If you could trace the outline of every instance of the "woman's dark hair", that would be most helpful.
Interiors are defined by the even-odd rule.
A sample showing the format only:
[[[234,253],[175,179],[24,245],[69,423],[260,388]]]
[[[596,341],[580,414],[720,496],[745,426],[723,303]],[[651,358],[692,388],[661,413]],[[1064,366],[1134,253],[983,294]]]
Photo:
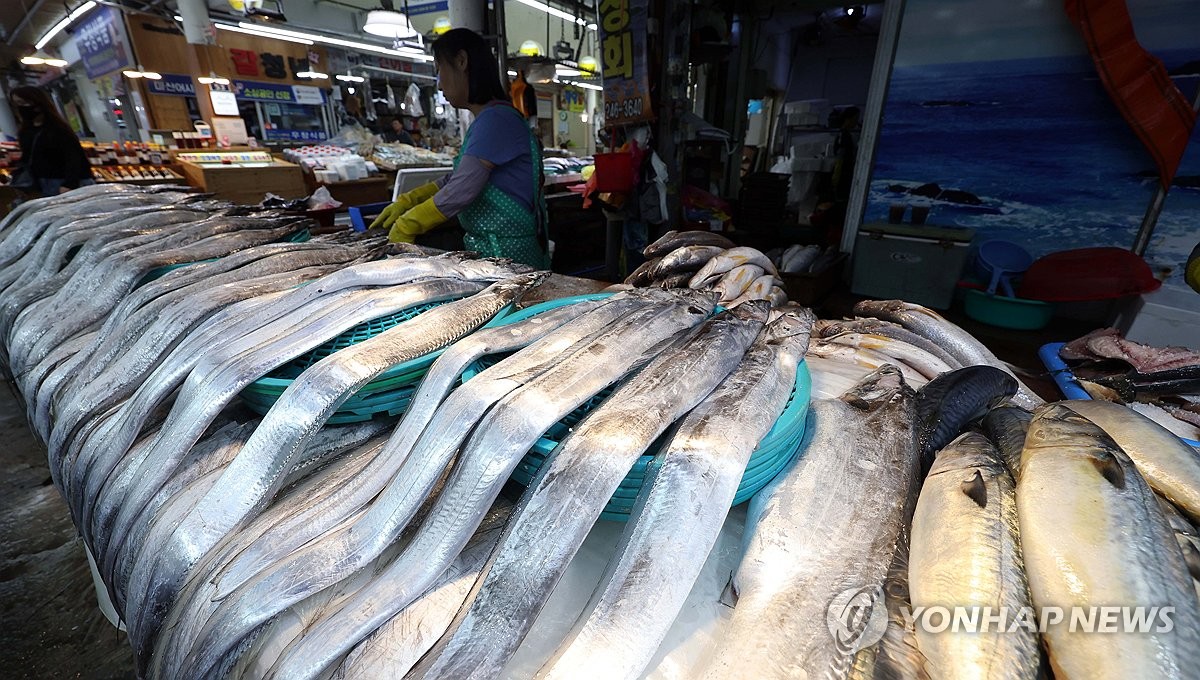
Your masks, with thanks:
[[[468,102],[472,104],[486,104],[495,100],[509,100],[509,94],[502,84],[499,75],[499,66],[484,38],[473,31],[463,28],[450,30],[437,39],[432,46],[434,58],[443,63],[449,63],[460,51],[466,53],[468,64]]]
[[[22,86],[12,89],[9,93],[9,102],[12,109],[16,112],[19,108],[12,104],[13,98],[19,98],[38,108],[43,115],[45,125],[59,128],[74,137],[75,132],[59,112],[53,101],[45,91],[39,88],[31,86]],[[34,123],[33,119],[27,120],[20,116],[20,130],[28,130]]]

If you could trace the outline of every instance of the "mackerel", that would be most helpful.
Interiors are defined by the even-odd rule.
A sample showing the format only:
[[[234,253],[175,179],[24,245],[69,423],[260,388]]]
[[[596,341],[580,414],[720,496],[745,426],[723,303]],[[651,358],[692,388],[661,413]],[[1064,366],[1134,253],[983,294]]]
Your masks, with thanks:
[[[1021,544],[1033,605],[1042,613],[1049,607],[1062,607],[1063,621],[1048,625],[1042,633],[1056,678],[1191,678],[1200,664],[1200,605],[1182,553],[1152,491],[1127,454],[1097,426],[1065,404],[1055,403],[1038,408],[1028,429],[1017,488],[1017,508]],[[1141,607],[1152,613],[1127,629],[1128,613],[1116,624],[1117,632],[1097,634],[1075,622],[1079,610],[1092,617],[1100,606]],[[1174,607],[1166,623],[1160,607]],[[1102,617],[1098,630],[1109,630]]]
[[[967,432],[939,451],[921,490],[912,525],[912,538],[908,574],[911,602],[914,608],[946,607],[951,613],[958,607],[990,608],[993,613],[1004,611],[1011,617],[1031,605],[1019,539],[1015,484],[999,453],[984,436]],[[1037,679],[1040,662],[1038,634],[1025,627],[994,626],[986,630],[968,632],[955,629],[934,633],[924,626],[916,626],[916,637],[932,680],[966,678]]]
[[[1200,521],[1200,457],[1194,449],[1186,444],[1164,427],[1128,407],[1110,402],[1086,400],[1071,400],[1062,403],[1073,411],[1090,420],[1116,442],[1137,467],[1141,475],[1152,488],[1170,501],[1194,522]]]

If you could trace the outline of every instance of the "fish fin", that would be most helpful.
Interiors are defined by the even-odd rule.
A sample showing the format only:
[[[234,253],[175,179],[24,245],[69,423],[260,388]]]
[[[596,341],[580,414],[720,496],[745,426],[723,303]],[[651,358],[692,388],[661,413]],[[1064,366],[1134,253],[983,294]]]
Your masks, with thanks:
[[[979,471],[975,469],[973,478],[969,480],[962,482],[961,489],[965,495],[972,499],[980,508],[987,508],[987,494],[986,485]]]
[[[735,608],[739,599],[738,589],[736,584],[734,572],[731,571],[726,585],[723,590],[719,599],[720,604],[730,608]]]
[[[1111,484],[1119,489],[1124,489],[1126,484],[1124,470],[1115,456],[1106,453],[1101,456],[1093,457],[1092,460],[1093,464],[1103,477]]]

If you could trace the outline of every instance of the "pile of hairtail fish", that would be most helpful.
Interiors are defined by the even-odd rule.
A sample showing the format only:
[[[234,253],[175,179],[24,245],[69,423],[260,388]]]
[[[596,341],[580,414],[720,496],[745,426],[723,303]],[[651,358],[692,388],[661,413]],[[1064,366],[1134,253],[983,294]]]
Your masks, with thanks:
[[[1137,413],[1112,402],[1043,402],[971,335],[925,308],[899,301],[863,301],[852,320],[824,320],[778,299],[772,263],[699,232],[672,233],[646,250],[661,259],[638,274],[669,286],[624,290],[500,325],[487,325],[547,276],[509,263],[464,255],[399,252],[379,238],[345,233],[289,242],[307,224],[295,215],[229,205],[179,189],[101,185],[24,203],[0,223],[0,359],[47,451],[50,470],[130,639],[140,678],[864,678],[1194,678],[1200,663],[1200,606],[1197,599],[1200,458],[1176,437]],[[1173,606],[1169,632],[1082,634],[1060,627],[979,633],[926,631],[904,612],[935,606]],[[538,619],[577,558],[605,505],[640,455],[654,453],[640,497],[587,602],[562,622]],[[803,370],[813,379],[805,438],[791,463],[743,508],[730,508],[751,453],[781,415]],[[366,321],[436,302],[428,311],[311,364],[261,417],[243,407],[238,393],[276,368]],[[438,351],[403,415],[341,426],[327,423],[341,404],[390,367]],[[719,617],[677,622],[728,524],[743,522],[742,546],[717,589]],[[514,469],[542,434],[599,393],[616,389],[575,424],[515,503],[502,491]],[[712,642],[685,652],[671,632],[680,625]],[[534,663],[509,663],[535,642],[544,650]],[[495,362],[465,381],[463,373],[489,355]],[[680,252],[695,258],[683,269],[663,265]]]

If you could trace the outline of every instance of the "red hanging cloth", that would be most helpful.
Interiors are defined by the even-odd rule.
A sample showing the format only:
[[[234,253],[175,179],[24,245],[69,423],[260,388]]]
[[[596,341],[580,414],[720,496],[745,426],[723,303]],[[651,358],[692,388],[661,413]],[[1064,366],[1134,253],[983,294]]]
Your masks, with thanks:
[[[1136,39],[1125,0],[1065,0],[1066,13],[1083,35],[1101,81],[1122,115],[1155,160],[1164,189],[1168,188],[1177,170],[1196,120],[1196,111],[1170,78],[1161,60],[1146,51]]]

